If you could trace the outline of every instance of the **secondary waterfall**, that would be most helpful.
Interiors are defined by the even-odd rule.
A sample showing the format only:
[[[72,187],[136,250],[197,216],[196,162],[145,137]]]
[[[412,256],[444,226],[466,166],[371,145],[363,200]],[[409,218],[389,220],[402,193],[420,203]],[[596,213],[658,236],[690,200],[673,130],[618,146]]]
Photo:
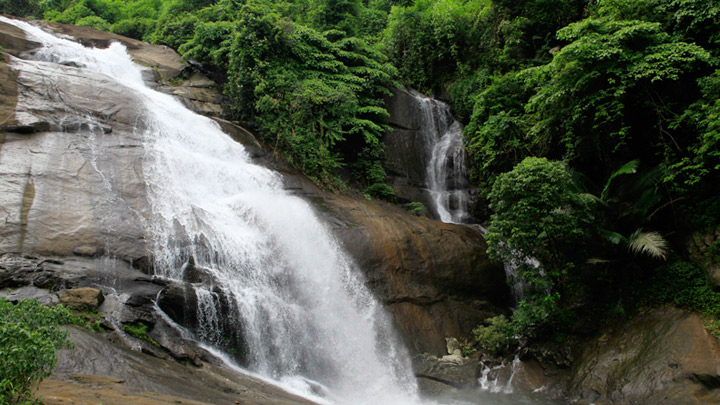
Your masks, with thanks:
[[[123,45],[115,43],[107,49],[90,49],[68,40],[57,38],[29,24],[0,17],[4,21],[22,28],[30,38],[45,45],[33,56],[40,63],[60,63],[74,69],[98,72],[135,91],[143,102],[139,105],[136,131],[143,134],[146,149],[143,167],[152,213],[147,223],[154,242],[154,262],[157,276],[181,281],[192,271],[204,282],[193,282],[194,301],[198,303],[196,336],[205,343],[222,347],[233,346],[242,352],[235,354],[248,369],[288,385],[322,391],[331,402],[393,404],[418,403],[417,389],[406,351],[397,339],[387,315],[366,286],[357,268],[306,202],[285,192],[280,174],[252,163],[244,148],[224,134],[215,122],[189,111],[173,98],[145,87],[142,77],[142,68],[131,61]],[[237,338],[242,342],[227,342]]]
[[[439,219],[444,222],[461,223],[465,222],[469,219],[468,206],[469,199],[466,166],[466,155],[463,147],[462,126],[452,115],[448,105],[437,100],[414,93],[421,110],[421,119],[419,132],[422,136],[429,159],[428,161],[426,178],[429,195]]]

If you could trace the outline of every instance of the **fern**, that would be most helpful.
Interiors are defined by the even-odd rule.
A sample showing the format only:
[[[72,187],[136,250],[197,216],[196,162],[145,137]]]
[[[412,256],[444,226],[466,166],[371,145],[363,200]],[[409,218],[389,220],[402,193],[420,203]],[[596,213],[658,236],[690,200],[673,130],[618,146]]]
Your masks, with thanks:
[[[630,251],[636,254],[646,254],[654,258],[666,260],[668,246],[667,242],[661,234],[657,232],[643,232],[641,228],[632,233],[628,240],[628,247]]]

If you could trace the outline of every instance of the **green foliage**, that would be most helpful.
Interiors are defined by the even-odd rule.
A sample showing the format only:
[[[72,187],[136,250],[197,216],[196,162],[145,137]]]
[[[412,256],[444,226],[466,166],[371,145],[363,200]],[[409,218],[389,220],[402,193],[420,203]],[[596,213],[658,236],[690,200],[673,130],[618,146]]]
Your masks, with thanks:
[[[476,342],[481,350],[488,352],[496,356],[500,356],[508,354],[513,349],[516,342],[513,336],[512,326],[508,320],[503,314],[498,316],[489,318],[485,320],[486,326],[479,326],[473,330],[473,335]]]
[[[134,337],[139,339],[144,340],[154,345],[160,347],[159,343],[147,335],[148,325],[142,322],[135,322],[133,323],[127,323],[123,325],[123,330],[128,334]]]
[[[635,298],[638,305],[646,305],[657,306],[665,304],[671,304],[697,312],[703,315],[717,319],[720,319],[720,292],[715,291],[709,284],[706,276],[702,270],[690,263],[678,259],[673,263],[658,268],[650,275],[649,280],[637,285]]]
[[[522,76],[514,73],[492,78],[490,85],[477,95],[471,119],[464,131],[467,142],[467,149],[471,178],[482,186],[486,192],[496,175],[510,170],[524,158],[531,155],[530,148],[541,153],[547,150],[547,146],[535,143],[526,136],[528,128],[524,115],[524,105],[530,96],[530,92],[525,83]]]
[[[106,21],[100,17],[94,15],[90,15],[79,19],[74,23],[79,26],[87,26],[103,31],[110,31],[110,24]]]
[[[496,260],[518,264],[517,275],[528,285],[526,302],[522,303],[514,321],[520,332],[529,333],[528,328],[547,326],[566,318],[562,310],[576,303],[580,285],[581,271],[587,257],[587,244],[592,240],[594,216],[590,202],[578,193],[571,174],[563,163],[533,157],[525,159],[511,171],[498,176],[489,195],[490,206],[494,213],[491,218],[486,237],[490,257]]]
[[[662,130],[668,125],[665,120],[667,106],[659,103],[671,100],[663,94],[663,84],[697,72],[708,65],[711,56],[697,45],[676,40],[660,29],[660,24],[640,21],[616,21],[590,18],[571,25],[559,31],[559,38],[572,42],[554,55],[553,62],[528,72],[540,87],[525,108],[532,114],[531,135],[560,150],[567,159],[575,159],[581,154],[594,153],[604,163],[636,151],[635,148],[648,147],[648,143],[634,144],[631,135],[641,127],[649,132],[657,134],[650,142],[666,147],[674,147],[672,137]],[[634,116],[644,117],[641,122],[635,121]]]
[[[19,16],[36,17],[41,17],[41,8],[39,0],[0,0],[0,13]]]
[[[393,192],[384,182],[385,175],[381,165],[382,147],[380,140],[387,128],[385,121],[387,113],[381,101],[392,81],[393,70],[382,55],[361,39],[350,37],[339,31],[328,31],[323,33],[282,18],[267,3],[249,2],[238,12],[241,17],[236,26],[237,32],[229,46],[229,80],[227,92],[239,117],[251,122],[267,142],[271,143],[292,164],[323,184],[332,185],[337,183],[334,173],[347,161],[363,175],[358,178],[366,187],[366,193],[383,198],[390,198]]]
[[[539,260],[551,278],[559,275],[574,267],[579,245],[590,236],[593,218],[591,210],[586,201],[577,193],[570,173],[563,163],[550,161],[544,158],[526,158],[511,171],[498,176],[489,195],[492,210],[496,213],[491,218],[486,237],[489,245],[489,252],[492,258],[508,261],[524,262],[532,258]],[[545,277],[538,274],[532,278]]]
[[[67,333],[59,327],[70,321],[70,314],[63,306],[47,307],[34,300],[24,300],[14,304],[0,297],[0,364],[2,364],[2,375],[0,379],[0,403],[21,403],[30,399],[32,390],[39,382],[50,374],[57,361],[55,350],[66,347],[71,343],[67,339]]]
[[[491,2],[487,0],[460,1],[450,0],[437,1],[419,0],[409,7],[394,6],[388,18],[388,26],[386,34],[386,47],[391,60],[398,68],[400,75],[404,82],[425,92],[439,90],[454,77],[459,64],[475,65],[479,59],[478,51],[482,50],[480,43],[487,32],[482,29],[483,23],[491,9]]]
[[[423,203],[419,202],[411,202],[404,205],[405,209],[407,210],[412,214],[416,216],[421,216],[423,212],[424,212],[426,208]]]

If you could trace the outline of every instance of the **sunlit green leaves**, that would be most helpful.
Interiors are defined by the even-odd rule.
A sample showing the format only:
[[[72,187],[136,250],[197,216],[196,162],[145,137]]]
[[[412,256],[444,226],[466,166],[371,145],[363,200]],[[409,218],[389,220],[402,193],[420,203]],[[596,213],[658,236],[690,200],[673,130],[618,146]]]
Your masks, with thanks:
[[[59,328],[70,321],[69,311],[61,306],[49,308],[33,300],[23,300],[16,304],[7,301],[0,297],[0,364],[2,368],[0,375],[0,403],[13,403],[28,400],[35,385],[50,374],[57,361],[55,351],[69,344],[67,340],[67,333]]]

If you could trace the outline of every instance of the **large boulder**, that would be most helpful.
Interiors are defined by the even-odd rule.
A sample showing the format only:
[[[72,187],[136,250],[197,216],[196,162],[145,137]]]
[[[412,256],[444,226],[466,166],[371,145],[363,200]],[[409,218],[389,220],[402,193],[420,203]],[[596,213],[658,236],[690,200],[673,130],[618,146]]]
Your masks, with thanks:
[[[103,302],[104,300],[104,295],[99,289],[88,287],[81,287],[81,288],[61,290],[59,295],[59,299],[61,303],[74,310],[89,311],[96,311]]]
[[[580,403],[636,403],[683,404],[720,403],[720,351],[717,340],[706,331],[698,315],[675,308],[657,309],[604,331],[586,345],[572,368],[569,386],[573,399]]]

